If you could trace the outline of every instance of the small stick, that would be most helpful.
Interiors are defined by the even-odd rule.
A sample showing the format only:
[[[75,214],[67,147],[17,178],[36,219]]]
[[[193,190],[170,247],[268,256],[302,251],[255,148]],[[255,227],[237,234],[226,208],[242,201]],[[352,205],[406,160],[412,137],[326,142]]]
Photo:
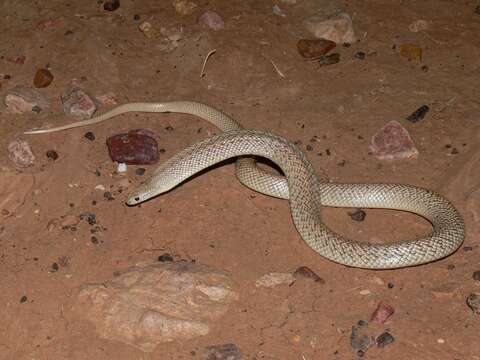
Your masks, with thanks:
[[[200,74],[200,78],[203,78],[205,76],[205,72],[204,72],[206,65],[207,62],[210,56],[214,54],[216,51],[216,49],[214,49],[210,51],[206,56],[203,63],[202,69]]]
[[[273,61],[271,58],[270,61],[276,71],[280,77],[285,78],[285,76],[279,69]]]

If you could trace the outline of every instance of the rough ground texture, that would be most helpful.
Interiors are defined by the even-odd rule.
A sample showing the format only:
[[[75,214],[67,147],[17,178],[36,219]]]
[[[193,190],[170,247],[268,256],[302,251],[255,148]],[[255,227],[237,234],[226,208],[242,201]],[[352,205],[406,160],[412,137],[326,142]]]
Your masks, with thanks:
[[[32,86],[36,70],[47,67],[55,77],[50,86],[38,89],[51,103],[39,113],[13,114],[1,107],[0,120],[0,319],[0,359],[197,359],[206,346],[235,343],[246,359],[350,359],[357,356],[350,343],[351,329],[361,320],[368,321],[380,301],[394,307],[395,313],[371,334],[376,337],[387,330],[396,340],[386,346],[367,349],[364,359],[480,359],[480,318],[466,306],[466,296],[480,290],[472,275],[480,266],[479,230],[479,104],[478,100],[480,15],[475,13],[475,1],[344,1],[338,5],[351,16],[359,41],[349,47],[336,46],[342,58],[338,64],[325,66],[303,61],[295,49],[298,39],[308,36],[303,23],[322,2],[300,1],[293,5],[278,2],[287,17],[272,14],[273,1],[197,1],[197,10],[186,16],[179,16],[168,1],[122,1],[119,9],[108,13],[96,1],[3,1],[0,5],[2,44],[0,48],[0,72],[11,77],[1,81],[1,98],[14,86]],[[216,168],[139,207],[125,207],[126,194],[154,170],[148,165],[144,176],[138,176],[133,165],[125,175],[116,175],[105,145],[106,137],[133,129],[150,129],[159,136],[160,162],[216,130],[200,119],[178,114],[129,114],[96,126],[48,135],[22,136],[22,131],[47,124],[58,125],[71,121],[63,113],[60,96],[75,77],[92,96],[114,93],[120,103],[139,101],[197,100],[224,110],[248,128],[265,129],[299,142],[318,171],[323,167],[333,182],[401,182],[432,188],[448,196],[465,216],[467,227],[465,246],[452,256],[432,264],[394,271],[369,271],[347,268],[322,259],[302,242],[291,221],[288,202],[253,193],[235,180],[233,163]],[[153,262],[166,251],[177,259],[192,260],[228,271],[239,288],[240,299],[212,328],[208,335],[191,340],[164,344],[147,357],[135,347],[100,338],[84,315],[72,310],[82,284],[107,282],[117,272],[144,261]],[[427,222],[415,216],[391,211],[367,210],[364,222],[353,221],[346,213],[352,209],[324,209],[324,219],[335,231],[367,242],[391,241],[417,236],[429,230]],[[390,120],[397,120],[408,130],[419,152],[418,159],[386,162],[369,153],[370,138]],[[306,265],[326,281],[322,284],[306,280],[272,288],[256,288],[255,281],[267,273],[292,271]],[[8,156],[7,145],[18,137],[29,142],[36,157],[35,164],[18,172]],[[225,28],[214,32],[196,23],[203,9],[215,10],[225,20]],[[423,48],[421,64],[413,64],[398,54],[399,45],[410,42]],[[414,124],[404,119],[423,104],[431,106],[426,118]],[[137,28],[142,21],[148,21],[160,35],[149,38]],[[412,33],[408,27],[418,19],[428,20],[429,29]],[[206,65],[204,77],[199,78],[204,58],[211,49],[217,49]],[[58,160],[47,160],[46,151],[56,150]],[[84,138],[86,131],[95,132],[96,141]],[[360,50],[366,54],[364,61],[354,56]],[[286,77],[278,76],[271,60]]]
[[[76,308],[81,313],[87,314],[88,318],[95,324],[97,332],[103,338],[120,341],[137,347],[146,352],[152,352],[159,343],[186,340],[208,334],[212,322],[218,320],[227,310],[230,303],[238,299],[238,294],[232,290],[232,282],[228,275],[217,270],[190,262],[169,262],[152,264],[140,264],[119,275],[112,280],[101,284],[91,284],[82,287],[79,296],[79,302]]]

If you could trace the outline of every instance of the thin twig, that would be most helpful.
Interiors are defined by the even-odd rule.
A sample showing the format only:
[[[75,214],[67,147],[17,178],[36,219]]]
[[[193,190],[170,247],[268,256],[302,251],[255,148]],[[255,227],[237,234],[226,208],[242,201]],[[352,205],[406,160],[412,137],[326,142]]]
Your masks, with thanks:
[[[202,69],[200,74],[200,78],[203,78],[205,75],[205,70],[206,64],[210,56],[214,54],[216,51],[216,49],[214,49],[210,51],[206,56],[203,63]]]
[[[269,59],[274,68],[280,77],[285,78],[285,76],[279,69],[273,61],[272,59]]]

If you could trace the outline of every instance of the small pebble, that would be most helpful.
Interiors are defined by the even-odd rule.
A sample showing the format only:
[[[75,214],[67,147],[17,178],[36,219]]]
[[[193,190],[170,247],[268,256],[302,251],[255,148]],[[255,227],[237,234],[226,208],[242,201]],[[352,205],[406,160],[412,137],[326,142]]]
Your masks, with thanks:
[[[117,165],[116,172],[119,173],[123,173],[127,172],[127,164],[125,163],[118,163]]]
[[[298,52],[303,58],[308,59],[316,59],[326,54],[336,46],[335,42],[329,40],[321,39],[300,39],[297,43],[297,48]]]
[[[264,287],[271,288],[280,285],[288,285],[292,284],[295,280],[294,276],[290,273],[279,273],[273,272],[265,275],[258,279],[255,284],[256,287]]]
[[[393,307],[389,305],[382,302],[380,302],[377,307],[376,309],[373,313],[371,317],[371,321],[375,321],[379,324],[383,324],[389,317],[393,315],[395,311]]]
[[[355,210],[357,211],[352,212],[348,212],[348,214],[351,218],[352,220],[360,222],[364,221],[364,220],[366,216],[366,214],[363,210],[359,209]]]
[[[72,214],[70,214],[63,217],[62,216],[62,220],[60,223],[61,228],[64,229],[68,229],[76,226],[79,222],[80,221],[78,217]]]
[[[359,51],[360,52],[356,52],[354,56],[355,58],[360,60],[364,60],[366,56],[365,52]]]
[[[202,352],[202,360],[243,360],[245,359],[236,344],[230,343],[225,344],[217,345],[205,347]]]
[[[415,146],[408,132],[401,124],[396,121],[390,121],[379,130],[372,138],[370,148],[373,153],[379,160],[384,160],[416,159],[418,155],[418,151]]]
[[[109,11],[113,11],[117,10],[120,6],[120,1],[118,0],[107,0],[104,4],[103,6],[104,10]]]
[[[333,53],[331,54],[322,56],[314,61],[320,64],[320,66],[324,66],[331,65],[338,63],[340,60],[340,54],[338,53]]]
[[[48,150],[46,153],[47,158],[52,161],[53,161],[57,160],[59,156],[57,152],[54,150]]]
[[[479,15],[480,15],[480,5],[477,5],[474,10],[474,14]]]
[[[287,16],[287,13],[280,8],[281,7],[277,5],[279,4],[274,4],[272,7],[272,12],[276,15],[278,16],[285,17]]]
[[[395,284],[391,282],[390,281],[387,285],[388,289],[393,289],[395,286]]]
[[[44,88],[49,86],[52,82],[54,78],[53,74],[47,69],[38,69],[33,80],[33,83],[36,88]]]
[[[23,55],[20,55],[16,56],[8,56],[4,59],[7,61],[11,63],[19,65],[23,65],[25,63],[26,57]]]
[[[417,20],[415,21],[409,25],[409,30],[412,32],[416,33],[422,31],[427,30],[429,26],[428,22],[424,20]]]
[[[368,332],[368,323],[360,319],[356,326],[352,326],[350,337],[350,344],[353,349],[358,350],[365,352],[371,345],[371,338]]]
[[[315,59],[327,54],[328,52],[336,47],[336,43],[332,41],[324,39],[300,39],[297,43],[297,49],[299,53],[303,58],[308,59]]]
[[[183,16],[188,15],[194,12],[198,6],[197,4],[188,0],[173,0],[172,4],[178,14]]]
[[[211,29],[215,31],[222,30],[225,26],[224,21],[221,16],[217,13],[213,11],[209,10],[207,10],[200,15],[198,19],[198,22],[202,27]]]
[[[471,246],[464,246],[463,249],[465,251],[472,251],[473,249],[473,247]]]
[[[20,298],[20,303],[24,303],[28,300],[27,295],[26,297],[25,295]]]
[[[35,161],[35,157],[28,142],[23,140],[17,139],[9,143],[8,147],[8,151],[10,160],[14,162],[16,166],[24,168],[28,167],[33,165]]]
[[[447,264],[447,269],[450,270],[451,270],[455,269],[455,265],[451,264],[449,264],[448,266]]]
[[[423,105],[416,110],[410,115],[406,118],[409,121],[413,123],[415,123],[423,119],[428,112],[429,110],[429,106],[427,105]]]
[[[384,332],[376,338],[376,343],[378,347],[382,348],[394,342],[395,339],[394,338],[389,332]]]
[[[59,267],[58,263],[54,262],[51,267],[51,272],[57,272],[59,271]]]
[[[302,267],[297,268],[293,274],[293,275],[296,279],[301,278],[306,278],[314,280],[314,282],[317,282],[321,284],[325,284],[325,280],[323,279],[312,270],[309,268],[305,266],[300,266]]]
[[[139,24],[138,28],[145,36],[146,37],[150,39],[157,37],[158,33],[157,31],[150,22],[146,21],[143,21],[143,22]]]
[[[85,138],[91,141],[94,141],[95,139],[96,138],[94,133],[90,131],[88,133],[87,131],[84,135]]]
[[[158,261],[161,262],[172,262],[174,261],[173,257],[169,254],[167,253],[165,253],[163,254],[158,257]]]
[[[473,312],[475,314],[480,315],[480,295],[475,293],[473,293],[469,295],[466,300],[467,304]]]
[[[139,21],[141,18],[142,17],[138,14],[135,14],[133,17],[134,21]]]
[[[347,43],[354,43],[357,39],[354,31],[352,19],[349,14],[342,12],[326,20],[322,15],[315,15],[305,20],[304,24],[308,30],[317,38],[330,40],[338,44]]]
[[[96,245],[99,244],[99,241],[97,237],[95,236],[91,236],[91,240],[90,238],[91,243]]]
[[[103,195],[105,199],[108,199],[106,200],[110,201],[115,199],[112,193],[108,191],[105,191]]]
[[[138,176],[143,176],[145,173],[146,169],[144,168],[138,168],[135,170],[135,174]]]
[[[80,215],[80,219],[87,221],[88,224],[90,225],[94,225],[97,223],[96,216],[95,214],[91,213],[84,213]]]
[[[473,279],[477,281],[480,281],[480,269],[479,271],[475,271],[472,276]]]

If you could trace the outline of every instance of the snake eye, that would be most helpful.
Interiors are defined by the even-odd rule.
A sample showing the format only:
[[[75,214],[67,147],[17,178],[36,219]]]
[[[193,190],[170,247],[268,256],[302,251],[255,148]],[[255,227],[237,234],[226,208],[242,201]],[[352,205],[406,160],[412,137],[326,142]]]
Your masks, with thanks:
[[[141,201],[140,200],[140,196],[139,198],[138,196],[133,199],[137,202]]]

